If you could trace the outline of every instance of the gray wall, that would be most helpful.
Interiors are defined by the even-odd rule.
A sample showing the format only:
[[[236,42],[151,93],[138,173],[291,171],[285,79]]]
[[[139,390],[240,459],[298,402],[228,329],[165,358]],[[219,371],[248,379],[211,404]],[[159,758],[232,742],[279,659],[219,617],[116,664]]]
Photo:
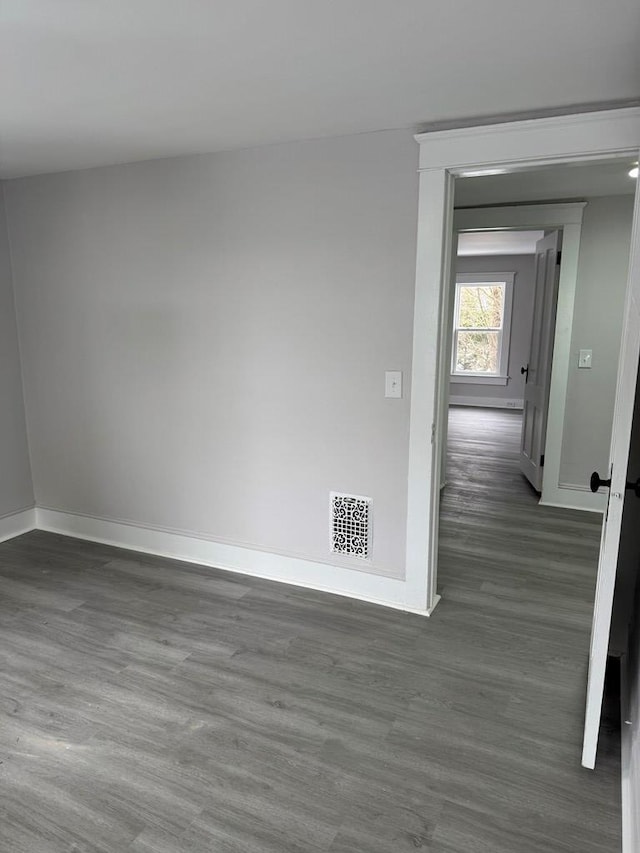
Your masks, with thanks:
[[[566,403],[560,473],[560,484],[587,487],[590,471],[597,469],[603,476],[608,469],[610,444],[628,264],[634,197],[626,196],[594,198],[589,200],[584,212],[580,248],[571,348],[571,356]],[[592,369],[578,369],[578,360],[580,348],[593,349]]]
[[[7,196],[24,363],[25,395],[38,506],[204,534],[218,540],[336,563],[328,547],[328,498],[333,488],[374,498],[374,571],[396,577],[404,573],[409,411],[409,399],[384,400],[384,369],[401,369],[409,389],[415,261],[417,147],[410,133],[393,131],[246,151],[167,160],[10,181]]]
[[[0,184],[0,517],[31,507],[34,501],[27,444],[24,408],[10,257],[3,193]]]
[[[491,385],[450,382],[450,403],[455,404],[457,396],[463,396],[522,400],[524,392],[524,378],[520,372],[521,366],[527,363],[531,332],[534,292],[535,256],[531,255],[458,257],[456,267],[457,273],[508,272],[515,272],[513,296],[512,319],[508,369],[510,377],[506,385]]]

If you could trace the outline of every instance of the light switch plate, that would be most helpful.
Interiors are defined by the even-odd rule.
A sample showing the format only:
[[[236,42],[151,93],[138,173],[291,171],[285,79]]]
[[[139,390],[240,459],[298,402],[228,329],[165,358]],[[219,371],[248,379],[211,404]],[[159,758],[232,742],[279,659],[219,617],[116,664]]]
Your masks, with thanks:
[[[385,398],[402,398],[402,371],[385,371]]]
[[[579,352],[579,356],[578,367],[581,369],[590,369],[592,366],[592,349],[581,349]]]

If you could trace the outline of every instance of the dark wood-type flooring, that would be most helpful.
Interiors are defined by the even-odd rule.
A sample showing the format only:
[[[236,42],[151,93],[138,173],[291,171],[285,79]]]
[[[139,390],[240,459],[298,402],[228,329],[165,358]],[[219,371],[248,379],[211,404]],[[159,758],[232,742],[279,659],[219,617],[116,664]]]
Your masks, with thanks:
[[[579,766],[587,654],[599,532],[599,516],[541,507],[517,470],[518,415],[494,410],[452,409],[449,478],[443,497],[440,587],[444,598],[430,619],[315,592],[38,532],[0,544],[0,850],[12,853],[396,853],[419,850],[444,853],[610,853],[620,849],[618,744],[616,731],[604,731],[598,770],[589,772]]]

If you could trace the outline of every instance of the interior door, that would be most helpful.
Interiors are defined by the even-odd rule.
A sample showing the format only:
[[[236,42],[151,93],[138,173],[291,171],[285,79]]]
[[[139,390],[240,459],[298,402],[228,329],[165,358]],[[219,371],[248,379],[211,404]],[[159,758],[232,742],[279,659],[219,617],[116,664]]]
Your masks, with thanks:
[[[528,364],[520,368],[525,377],[524,401],[520,457],[520,469],[536,491],[541,492],[550,383],[555,319],[559,274],[560,232],[554,231],[536,243],[534,312]]]
[[[620,550],[620,542],[627,481],[640,347],[640,193],[636,192],[629,271],[617,381],[610,456],[610,472],[603,477],[602,487],[609,488],[609,498],[603,524],[591,637],[582,759],[583,766],[593,768],[595,764],[602,705],[606,664],[609,646],[614,595]],[[640,477],[640,472],[629,471],[630,477]],[[592,482],[592,488],[599,485],[599,478]]]

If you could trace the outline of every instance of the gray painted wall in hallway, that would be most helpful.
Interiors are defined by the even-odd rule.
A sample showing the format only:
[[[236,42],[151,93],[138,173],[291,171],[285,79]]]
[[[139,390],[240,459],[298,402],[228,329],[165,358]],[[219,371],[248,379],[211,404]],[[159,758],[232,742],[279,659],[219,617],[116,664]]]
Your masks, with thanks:
[[[328,503],[330,489],[372,496],[374,503],[373,565],[342,563],[398,578],[404,573],[410,381],[417,197],[417,147],[410,133],[393,131],[246,151],[166,160],[10,181],[7,190],[20,328],[24,346],[25,393],[37,503],[42,506],[204,534],[218,540],[340,564],[329,552]],[[384,369],[404,370],[405,397],[399,401],[384,399]]]
[[[591,470],[607,471],[608,467],[625,294],[626,288],[634,196],[590,198],[584,212],[580,248],[563,437],[559,483],[587,487]],[[577,368],[580,348],[593,349],[592,369]]]
[[[10,257],[3,192],[0,184],[0,517],[33,506],[33,493],[27,443],[24,406]]]

